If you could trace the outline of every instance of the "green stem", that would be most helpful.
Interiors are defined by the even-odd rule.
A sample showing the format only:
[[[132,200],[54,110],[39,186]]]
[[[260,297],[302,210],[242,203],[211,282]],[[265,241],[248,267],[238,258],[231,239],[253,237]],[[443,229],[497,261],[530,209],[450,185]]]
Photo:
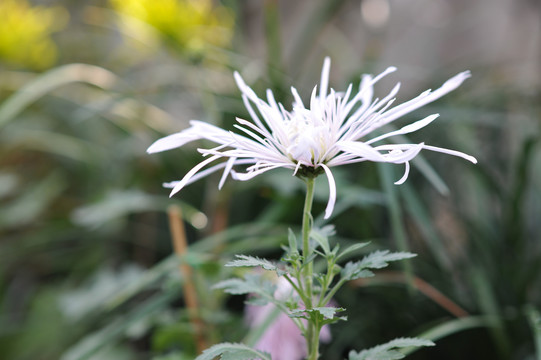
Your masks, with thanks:
[[[307,263],[307,261],[311,256],[312,250],[309,243],[309,237],[312,225],[312,219],[311,212],[314,194],[315,178],[309,177],[305,179],[307,188],[306,196],[304,206],[302,226],[303,256],[303,265],[304,269],[302,274],[305,293],[305,305],[306,309],[312,309],[313,289],[312,285],[313,277],[313,264],[311,260]],[[305,336],[307,340],[308,352],[310,360],[316,360],[319,355],[319,332],[315,323],[309,320]]]
[[[309,343],[311,344],[311,348],[309,348],[309,355],[308,360],[317,360],[319,357],[319,339],[321,327],[319,324],[316,323],[311,325],[315,326],[314,327],[311,340]]]
[[[313,201],[315,180],[314,178],[306,178],[307,190],[304,206],[302,226],[303,258],[303,281],[305,289],[305,294],[309,303],[304,304],[308,308],[312,308],[312,285],[313,265],[311,261],[307,264],[306,261],[310,258],[312,251],[309,242],[309,236],[311,231],[312,221],[311,210]]]
[[[311,255],[311,250],[309,244],[309,236],[311,228],[312,222],[311,210],[313,201],[315,182],[315,178],[306,178],[307,189],[305,201],[304,206],[302,226],[303,255],[305,260]]]

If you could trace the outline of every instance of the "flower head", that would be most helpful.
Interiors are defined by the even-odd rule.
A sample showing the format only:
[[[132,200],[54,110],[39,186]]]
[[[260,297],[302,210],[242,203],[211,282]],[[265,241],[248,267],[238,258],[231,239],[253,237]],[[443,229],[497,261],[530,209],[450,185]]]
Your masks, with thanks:
[[[440,115],[434,114],[394,131],[374,137],[369,137],[377,129],[437,99],[455,89],[471,75],[468,71],[460,73],[448,80],[439,88],[434,91],[428,90],[408,101],[393,107],[394,98],[400,87],[399,83],[383,99],[373,98],[374,84],[397,68],[391,67],[377,76],[363,75],[358,92],[354,93],[351,83],[345,92],[336,92],[328,87],[330,59],[326,58],[324,62],[319,89],[315,86],[307,108],[296,90],[291,88],[294,99],[292,110],[288,112],[281,104],[276,102],[271,89],[266,92],[267,101],[260,99],[251,88],[246,85],[239,73],[235,72],[234,76],[252,121],[237,118],[236,127],[241,133],[228,131],[207,123],[193,120],[190,128],[160,139],[149,147],[148,152],[152,153],[176,148],[194,140],[205,139],[219,144],[216,148],[198,150],[206,158],[187,173],[182,180],[164,185],[173,188],[171,196],[188,184],[220,169],[224,169],[220,184],[220,189],[229,174],[236,180],[246,181],[269,170],[282,167],[292,169],[293,175],[312,176],[325,173],[329,184],[330,194],[325,213],[325,219],[331,216],[336,198],[336,187],[331,167],[366,161],[406,164],[404,175],[394,184],[401,184],[407,179],[409,172],[409,162],[423,149],[461,157],[476,164],[476,158],[458,151],[427,145],[423,142],[416,144],[377,144],[388,137],[414,132],[426,126]],[[235,165],[247,166],[242,172],[232,170]],[[204,169],[208,165],[222,159],[228,160]]]

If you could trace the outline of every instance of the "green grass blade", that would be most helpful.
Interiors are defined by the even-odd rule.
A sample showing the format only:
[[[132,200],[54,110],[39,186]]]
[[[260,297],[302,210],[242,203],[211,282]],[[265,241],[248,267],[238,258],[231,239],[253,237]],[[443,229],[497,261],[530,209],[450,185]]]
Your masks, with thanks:
[[[97,66],[82,64],[68,64],[51,70],[39,76],[21,88],[0,105],[0,128],[12,120],[18,115],[28,106],[37,100],[55,89],[68,84],[77,82],[81,82],[109,90],[117,80],[117,76],[105,69]]]
[[[398,250],[402,252],[409,252],[409,246],[406,232],[402,218],[402,212],[398,192],[394,183],[398,178],[395,177],[394,165],[384,164],[378,163],[384,191],[387,195],[388,201],[388,206],[393,236],[395,239]],[[401,262],[409,287],[409,289],[413,289],[413,268],[410,260],[407,259]]]
[[[167,292],[163,292],[140,305],[133,311],[112,322],[104,328],[97,331],[86,336],[68,350],[62,355],[61,360],[83,360],[88,359],[98,351],[112,344],[121,337],[128,328],[136,322],[166,307],[173,298],[178,295],[179,289],[173,288]]]
[[[446,337],[469,329],[483,327],[489,327],[493,325],[492,320],[488,317],[464,317],[457,319],[447,321],[432,328],[418,335],[417,338],[427,339],[435,342],[435,341]],[[418,350],[418,348],[409,348],[402,351],[406,356]]]
[[[529,323],[533,333],[536,353],[535,360],[541,360],[541,315],[538,310],[537,310],[532,306],[527,306],[526,313],[528,317]]]

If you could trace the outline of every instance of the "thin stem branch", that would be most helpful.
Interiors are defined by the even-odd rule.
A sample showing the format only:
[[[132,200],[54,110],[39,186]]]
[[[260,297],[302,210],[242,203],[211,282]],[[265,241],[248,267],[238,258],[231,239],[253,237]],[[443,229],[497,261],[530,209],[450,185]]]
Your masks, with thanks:
[[[334,271],[335,261],[328,259],[327,260],[327,272],[325,275],[325,281],[322,287],[317,305],[318,307],[327,305],[329,301],[325,302],[326,298],[328,298],[324,295],[327,293],[328,289],[334,278]]]
[[[346,283],[346,280],[342,279],[340,279],[336,285],[335,284],[321,303],[324,304],[328,304],[334,295],[338,290],[341,287]]]
[[[297,286],[297,284],[286,274],[282,276],[289,282],[289,283],[300,297],[304,304],[307,301],[306,297],[302,288],[302,286]]]

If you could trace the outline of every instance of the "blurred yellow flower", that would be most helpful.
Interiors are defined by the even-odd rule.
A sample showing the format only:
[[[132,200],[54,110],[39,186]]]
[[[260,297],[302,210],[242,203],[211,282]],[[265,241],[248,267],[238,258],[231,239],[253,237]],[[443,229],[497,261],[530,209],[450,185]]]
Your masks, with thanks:
[[[69,14],[63,7],[52,7],[32,6],[25,0],[0,0],[0,61],[18,66],[39,70],[53,65],[57,57],[57,49],[49,34],[62,29],[67,22]]]
[[[213,47],[224,47],[228,46],[232,38],[234,19],[232,11],[224,6],[214,6],[211,0],[109,0],[114,9],[120,13],[152,26],[167,40],[187,55],[201,55]],[[142,27],[132,27],[131,32],[141,31]],[[130,22],[126,22],[122,25],[129,26]]]

